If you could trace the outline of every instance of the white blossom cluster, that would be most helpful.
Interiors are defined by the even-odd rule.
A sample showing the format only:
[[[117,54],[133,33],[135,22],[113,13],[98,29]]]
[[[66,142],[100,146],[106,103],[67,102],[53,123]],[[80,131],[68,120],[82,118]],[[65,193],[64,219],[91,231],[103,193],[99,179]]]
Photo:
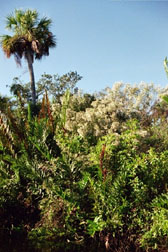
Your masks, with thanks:
[[[105,93],[92,102],[90,106],[83,111],[76,109],[81,106],[82,103],[84,103],[84,96],[80,93],[72,96],[69,102],[69,106],[66,111],[66,118],[65,129],[71,132],[75,132],[84,137],[91,135],[98,137],[106,134],[111,133],[120,132],[124,127],[124,120],[132,118],[133,114],[140,118],[143,112],[148,112],[157,99],[159,99],[159,94],[163,92],[163,88],[161,91],[152,84],[141,83],[138,85],[123,84],[122,82],[116,82],[111,89],[107,88]],[[61,110],[61,105],[57,104],[53,104],[52,107],[53,115],[54,117],[58,116]],[[146,133],[142,132],[142,136]]]

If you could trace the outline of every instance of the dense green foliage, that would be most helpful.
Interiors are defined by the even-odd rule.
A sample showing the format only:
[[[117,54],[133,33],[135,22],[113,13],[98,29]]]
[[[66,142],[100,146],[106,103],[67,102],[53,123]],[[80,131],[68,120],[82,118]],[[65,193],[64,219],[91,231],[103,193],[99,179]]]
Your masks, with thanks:
[[[159,90],[151,85],[142,84],[134,87],[117,82],[113,87],[98,95],[93,95],[67,92],[56,102],[50,102],[46,92],[42,101],[38,106],[37,110],[29,104],[18,94],[18,105],[0,113],[0,226],[9,232],[23,230],[27,232],[30,239],[35,240],[53,240],[57,238],[72,242],[83,242],[89,239],[95,239],[103,244],[107,250],[114,251],[165,251],[168,247],[168,131],[167,123],[168,109],[167,103],[161,100],[159,94],[165,95],[165,90]]]

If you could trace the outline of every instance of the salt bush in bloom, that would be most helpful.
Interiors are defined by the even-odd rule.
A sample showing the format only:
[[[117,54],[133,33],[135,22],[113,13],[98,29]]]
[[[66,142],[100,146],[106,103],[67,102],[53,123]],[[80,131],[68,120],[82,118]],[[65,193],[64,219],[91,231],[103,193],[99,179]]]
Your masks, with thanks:
[[[91,102],[87,104],[86,99],[84,95],[80,93],[74,95],[70,97],[69,103],[68,107],[66,111],[66,119],[65,128],[67,131],[76,133],[83,137],[87,137],[91,135],[97,138],[107,134],[116,132],[119,133],[125,130],[126,125],[125,122],[129,119],[135,118],[142,122],[148,123],[152,123],[152,113],[151,111],[154,107],[156,102],[160,99],[160,95],[166,92],[168,89],[163,89],[157,88],[152,84],[141,83],[138,85],[123,84],[122,82],[116,82],[112,88],[108,88],[102,93],[97,95],[96,99]],[[57,117],[61,110],[61,104],[52,104],[53,117]]]

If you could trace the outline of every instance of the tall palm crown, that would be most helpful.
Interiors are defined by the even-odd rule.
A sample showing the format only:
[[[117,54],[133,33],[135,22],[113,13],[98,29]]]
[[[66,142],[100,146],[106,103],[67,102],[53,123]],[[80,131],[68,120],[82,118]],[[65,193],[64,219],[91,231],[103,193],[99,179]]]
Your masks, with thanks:
[[[39,15],[36,10],[29,10],[29,9],[25,11],[19,10],[15,10],[14,15],[9,15],[6,19],[6,28],[13,32],[14,36],[4,35],[1,38],[1,45],[4,52],[8,58],[12,55],[14,55],[15,59],[18,64],[21,64],[22,57],[24,57],[28,63],[28,66],[30,75],[32,95],[32,100],[35,105],[36,99],[35,80],[34,76],[33,65],[34,59],[40,59],[44,56],[49,56],[49,49],[56,46],[55,36],[51,33],[49,29],[52,22],[51,20],[44,17],[39,20]]]

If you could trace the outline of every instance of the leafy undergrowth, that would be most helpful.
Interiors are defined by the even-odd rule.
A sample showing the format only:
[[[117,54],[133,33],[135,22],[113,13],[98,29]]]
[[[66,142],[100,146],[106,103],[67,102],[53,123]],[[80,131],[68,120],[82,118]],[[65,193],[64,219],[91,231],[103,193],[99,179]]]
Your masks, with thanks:
[[[143,93],[142,89],[134,88],[123,91],[118,88],[110,91],[110,95],[95,98],[93,102],[88,102],[88,97],[73,95],[67,91],[59,104],[51,104],[46,93],[42,102],[38,106],[41,111],[35,110],[32,106],[25,104],[19,95],[17,107],[0,114],[0,208],[0,222],[1,228],[10,234],[25,231],[29,240],[36,243],[37,248],[41,244],[50,244],[50,247],[67,243],[67,250],[78,244],[79,250],[89,244],[93,244],[99,249],[113,251],[167,251],[168,245],[168,153],[167,104],[156,100],[149,102],[149,95],[145,96],[137,109],[133,108],[133,103],[139,94]],[[81,112],[76,109],[79,104],[83,104]],[[77,124],[80,112],[82,120]],[[151,87],[145,91],[151,92]]]

